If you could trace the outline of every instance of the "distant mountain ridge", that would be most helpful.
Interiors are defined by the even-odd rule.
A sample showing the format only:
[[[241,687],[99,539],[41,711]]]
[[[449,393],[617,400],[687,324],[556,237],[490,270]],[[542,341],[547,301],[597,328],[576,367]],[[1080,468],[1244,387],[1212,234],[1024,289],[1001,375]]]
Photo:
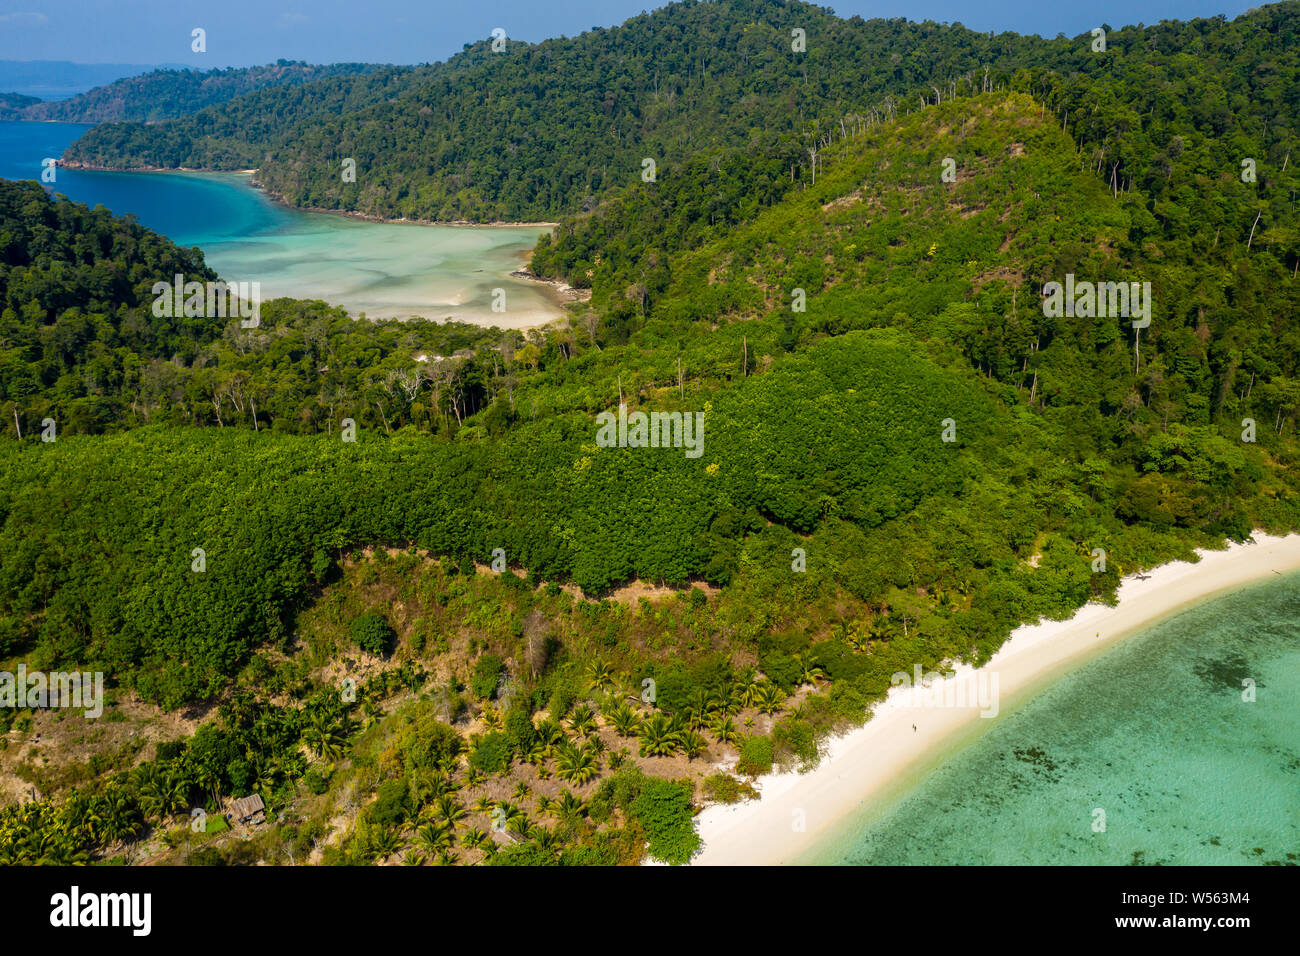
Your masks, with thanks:
[[[113,82],[119,79],[138,75],[161,69],[185,69],[183,64],[149,64],[79,63],[68,61],[36,60],[31,61],[11,60],[0,60],[0,91],[25,95],[42,100],[61,100]]]
[[[784,139],[762,158],[800,154],[860,116],[911,109],[956,95],[999,87],[1019,89],[1056,110],[1074,138],[1106,155],[1117,179],[1138,181],[1163,175],[1144,164],[1149,139],[1166,140],[1170,115],[1184,112],[1200,132],[1283,160],[1295,110],[1289,78],[1297,69],[1293,38],[1300,29],[1300,3],[1263,6],[1230,22],[1223,17],[1108,30],[1107,53],[1093,53],[1091,39],[978,33],[957,24],[838,17],[823,7],[772,0],[673,3],[610,28],[534,44],[509,42],[500,53],[481,40],[443,63],[263,88],[178,120],[160,124],[114,123],[91,130],[68,150],[64,159],[96,168],[258,168],[257,181],[292,205],[385,217],[448,221],[539,221],[590,210],[612,190],[635,186],[649,157],[661,174],[713,148],[747,149],[751,138]],[[1201,92],[1198,103],[1185,105],[1168,91]],[[346,158],[356,161],[355,182],[339,175]],[[1166,82],[1150,87],[1150,71],[1167,70]]]
[[[84,123],[99,123],[129,121],[151,123],[188,116],[206,107],[217,106],[249,92],[269,86],[305,83],[330,77],[355,75],[378,69],[367,64],[337,64],[318,66],[280,59],[277,63],[264,66],[207,70],[183,69],[157,69],[142,75],[124,77],[66,100],[28,103],[15,118],[30,120]]]
[[[19,120],[24,118],[26,110],[42,102],[39,98],[16,93],[0,93],[0,121],[9,120]]]

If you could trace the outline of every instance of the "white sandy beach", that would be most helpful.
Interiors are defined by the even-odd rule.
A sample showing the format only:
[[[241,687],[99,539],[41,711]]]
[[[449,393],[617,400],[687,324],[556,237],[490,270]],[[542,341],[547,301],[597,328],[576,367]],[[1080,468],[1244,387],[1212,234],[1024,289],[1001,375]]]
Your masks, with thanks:
[[[1096,651],[1191,603],[1300,567],[1300,534],[1283,537],[1256,534],[1253,544],[1233,545],[1222,551],[1201,551],[1199,563],[1175,562],[1152,570],[1145,581],[1131,575],[1121,583],[1116,607],[1088,604],[1069,620],[1020,627],[983,668],[959,667],[954,676],[925,688],[894,688],[866,725],[831,741],[821,764],[812,772],[769,775],[760,780],[762,798],[741,804],[710,806],[699,815],[698,826],[705,847],[693,862],[697,865],[766,865],[792,862],[811,848],[830,827],[882,791],[963,730],[973,730],[992,690],[1003,708],[1013,698],[1089,659]],[[935,706],[946,693],[951,701],[959,690],[969,706]]]

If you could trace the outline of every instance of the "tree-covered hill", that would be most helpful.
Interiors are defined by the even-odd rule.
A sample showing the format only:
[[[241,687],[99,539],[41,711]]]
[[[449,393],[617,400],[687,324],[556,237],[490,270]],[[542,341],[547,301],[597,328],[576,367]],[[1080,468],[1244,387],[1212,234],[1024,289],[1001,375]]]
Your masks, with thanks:
[[[1300,107],[1294,82],[1300,63],[1292,38],[1300,31],[1300,3],[1283,3],[1256,9],[1231,22],[1220,18],[1109,30],[1106,53],[1092,53],[1090,37],[1047,41],[1003,35],[994,42],[1016,64],[1003,72],[986,58],[973,72],[936,74],[934,87],[908,99],[868,98],[846,121],[800,143],[781,143],[758,134],[735,138],[729,147],[662,164],[655,185],[629,181],[587,209],[572,211],[534,255],[533,269],[583,287],[608,282],[603,294],[620,294],[644,272],[647,258],[662,264],[665,253],[698,246],[748,220],[788,191],[807,187],[812,175],[807,146],[817,148],[893,116],[997,85],[1028,94],[1078,147],[1077,162],[1128,203],[1146,207],[1140,223],[1143,234],[1161,236],[1165,253],[1190,265],[1209,255],[1221,258],[1220,236],[1263,250],[1293,270],[1300,257],[1292,159]],[[960,26],[937,28],[925,40],[925,49],[946,48],[963,36]],[[1250,158],[1256,179],[1248,186],[1241,180],[1245,160]]]
[[[184,250],[126,218],[115,217],[107,210],[50,198],[37,182],[0,181],[0,394],[12,421],[24,428],[46,416],[42,410],[57,406],[61,419],[75,429],[97,430],[111,424],[118,416],[100,397],[121,391],[125,369],[155,359],[189,361],[201,344],[220,334],[221,328],[198,318],[152,316],[153,284],[180,273],[199,281],[216,280],[197,249]]]
[[[23,119],[28,109],[43,102],[38,98],[16,93],[0,93],[0,121],[10,121]]]
[[[974,462],[969,449],[988,443],[990,429],[1008,427],[970,381],[931,364],[904,336],[866,334],[836,338],[723,396],[704,417],[703,456],[596,447],[590,417],[572,415],[520,426],[500,440],[439,443],[413,432],[387,439],[366,429],[354,444],[336,434],[308,438],[230,428],[216,431],[141,429],[105,439],[65,437],[52,444],[4,443],[3,560],[0,576],[9,650],[28,648],[43,663],[87,659],[170,704],[215,692],[256,645],[279,634],[279,618],[326,577],[341,548],[412,541],[435,553],[486,559],[495,547],[539,577],[573,580],[592,593],[637,577],[683,585],[692,577],[728,578],[733,536],[763,516],[802,533],[812,532],[827,513],[866,530],[908,512],[927,497],[958,493]],[[941,419],[955,408],[964,417],[961,446],[940,441]],[[193,547],[207,554],[203,573],[193,571]]]
[[[1032,43],[1006,35],[1004,55],[989,52],[990,38],[957,28],[947,44],[933,42],[948,31],[933,24],[839,19],[823,8],[763,0],[726,0],[720,3],[676,3],[607,29],[538,44],[510,43],[502,54],[480,42],[443,64],[394,73],[382,89],[360,80],[346,112],[314,100],[312,88],[277,93],[274,99],[241,99],[186,120],[156,128],[108,127],[93,131],[68,150],[67,160],[102,165],[184,165],[223,168],[253,160],[266,187],[299,205],[429,219],[539,219],[578,209],[583,200],[639,178],[646,156],[664,165],[683,161],[699,149],[733,143],[753,130],[799,138],[820,124],[822,131],[886,93],[911,91],[942,71],[946,77],[995,60],[1012,69],[1010,51]],[[345,156],[357,159],[357,183],[344,183],[338,169]],[[791,50],[795,28],[807,32],[807,52]],[[269,109],[282,121],[273,129],[256,120]]]
[[[171,123],[108,125],[93,130],[70,148],[64,159],[93,165],[228,168],[258,166],[260,181],[293,204],[386,216],[449,220],[541,219],[577,213],[613,189],[638,183],[647,157],[662,170],[688,165],[701,150],[724,147],[756,157],[755,182],[769,175],[768,162],[798,160],[808,176],[807,147],[870,118],[997,86],[1015,86],[1047,104],[1111,178],[1159,192],[1179,162],[1204,164],[1204,139],[1216,139],[1280,166],[1295,127],[1297,54],[1290,40],[1300,28],[1295,1],[1259,8],[1231,22],[1220,18],[1109,30],[1106,53],[1093,53],[1091,35],[1056,39],[975,33],[960,25],[839,18],[824,8],[772,0],[722,0],[716,3],[675,3],[615,27],[535,44],[510,42],[501,54],[482,41],[442,64],[260,91]],[[357,182],[343,181],[342,159],[357,160]],[[793,51],[795,29],[806,31],[806,51]],[[717,208],[701,212],[718,221]]]
[[[252,91],[270,86],[297,85],[331,77],[352,76],[381,68],[364,64],[311,65],[301,62],[282,60],[275,64],[253,67],[232,67],[210,70],[162,69],[141,75],[123,78],[65,100],[46,102],[32,99],[13,119],[83,123],[139,122],[152,123],[187,116],[207,107],[223,104]]]
[[[1109,193],[1038,104],[1021,94],[985,93],[886,120],[829,145],[817,179],[707,244],[668,255],[650,294],[600,298],[568,328],[528,336],[384,322],[357,326],[320,304],[270,302],[257,330],[211,321],[186,342],[141,351],[105,327],[125,386],[81,394],[88,372],[70,352],[59,378],[13,400],[22,420],[51,416],[62,428],[54,445],[32,435],[6,445],[0,587],[8,647],[48,663],[89,656],[149,696],[172,704],[214,692],[328,578],[343,549],[413,544],[456,562],[486,561],[497,547],[536,580],[571,581],[593,595],[635,578],[681,585],[695,578],[747,594],[766,610],[744,629],[750,640],[788,619],[793,550],[816,556],[815,594],[907,605],[946,656],[991,649],[1021,619],[1068,611],[1115,580],[1089,574],[1079,555],[1098,542],[1128,567],[1196,542],[1294,524],[1292,385],[1297,354],[1284,321],[1260,333],[1245,317],[1295,295],[1273,257],[1223,242],[1235,283],[1163,263],[1135,200]],[[1155,306],[1141,365],[1134,369],[1129,322],[1120,317],[1047,319],[1033,288],[1062,273],[1152,281]],[[35,185],[8,186],[25,249],[53,222],[44,269],[105,269],[107,246],[83,239],[85,209],[48,200]],[[599,446],[596,415],[622,400],[632,408],[704,415],[703,454]],[[61,353],[34,350],[78,323],[24,298],[32,280],[17,262],[6,315],[36,343],[14,352],[51,364]],[[1249,351],[1254,386],[1238,388],[1231,349],[1269,335],[1267,361]],[[966,611],[915,594],[960,579],[977,597]],[[79,434],[154,422],[206,427],[134,429],[111,437]],[[1186,302],[1218,295],[1234,304],[1205,316]],[[1257,443],[1240,442],[1240,415],[1261,420]],[[75,412],[87,401],[117,418],[89,424]],[[1020,564],[1036,546],[1048,555],[1031,578]],[[60,508],[43,507],[51,483],[63,488]],[[342,418],[358,422],[360,440],[344,441]],[[194,547],[208,555],[205,572],[192,570]],[[956,159],[954,183],[942,180],[946,157]]]
[[[347,415],[378,425],[387,413],[398,425],[410,419],[410,403],[393,405],[416,354],[448,355],[499,337],[494,331],[455,323],[355,323],[343,310],[320,303],[267,302],[259,316],[273,334],[241,328],[237,319],[153,315],[154,283],[172,283],[178,273],[188,281],[217,280],[197,248],[185,249],[107,210],[53,199],[35,182],[0,181],[0,415],[28,435],[38,422],[52,416],[64,433],[97,432],[148,423],[195,424],[250,423],[259,415],[260,426],[315,431]]]
[[[1119,408],[1135,396],[1161,418],[1204,425],[1250,412],[1268,420],[1291,415],[1291,399],[1280,394],[1244,406],[1237,378],[1294,380],[1300,344],[1290,317],[1300,305],[1294,251],[1249,244],[1250,210],[1267,209],[1288,224],[1297,218],[1283,207],[1300,176],[1269,169],[1268,185],[1229,184],[1210,221],[1216,233],[1175,234],[1149,215],[1147,197],[1137,190],[1111,195],[1103,183],[1078,169],[1078,157],[1034,102],[1024,95],[989,94],[947,102],[830,147],[821,180],[717,240],[666,260],[657,273],[640,264],[634,279],[653,288],[656,315],[717,322],[720,316],[790,316],[794,288],[806,290],[806,313],[795,317],[812,333],[895,325],[960,348],[974,367],[1034,397],[1045,410],[1090,405],[1101,395],[1104,407]],[[1048,317],[1042,306],[1042,289],[1071,273],[1090,281],[1150,282],[1153,318],[1137,353],[1132,322],[1120,317]],[[638,303],[616,302],[628,277],[618,247],[597,253],[612,280],[603,291],[610,312],[631,313]],[[1114,435],[1134,427],[1146,416],[1139,410],[1113,418]],[[951,157],[956,182],[942,182],[943,161]]]
[[[620,196],[540,245],[533,259],[579,272],[593,286],[598,342],[654,343],[647,379],[672,382],[674,356],[661,345],[694,338],[689,329],[700,323],[723,328],[708,338],[747,335],[756,354],[847,329],[894,325],[960,350],[971,366],[1017,392],[1046,416],[1087,414],[1089,438],[1123,445],[1137,458],[1142,442],[1176,422],[1229,429],[1248,415],[1279,427],[1294,416],[1297,366],[1295,256],[1282,248],[1251,243],[1251,214],[1263,208],[1286,224],[1295,220],[1284,206],[1298,179],[1294,170],[1269,169],[1266,185],[1223,178],[1219,202],[1205,201],[1215,229],[1190,232],[1164,227],[1149,211],[1152,200],[1137,187],[1115,194],[1081,164],[1082,157],[1041,106],[1020,93],[956,98],[838,140],[824,150],[817,184],[804,183],[745,223],[715,229],[701,222],[692,248],[680,248],[676,200],[711,195],[702,181],[730,185],[728,165],[692,167],[681,179],[665,177],[660,206],[650,185]],[[1041,308],[1043,287],[1070,274],[1089,280],[1151,282],[1153,320],[1137,342],[1130,321],[1119,318],[1047,317]],[[708,359],[691,355],[686,367],[697,373]],[[952,158],[954,182],[943,182],[944,160]],[[740,343],[733,340],[718,356],[737,355]],[[796,290],[803,289],[803,311],[797,311]],[[602,353],[581,360],[601,364]]]

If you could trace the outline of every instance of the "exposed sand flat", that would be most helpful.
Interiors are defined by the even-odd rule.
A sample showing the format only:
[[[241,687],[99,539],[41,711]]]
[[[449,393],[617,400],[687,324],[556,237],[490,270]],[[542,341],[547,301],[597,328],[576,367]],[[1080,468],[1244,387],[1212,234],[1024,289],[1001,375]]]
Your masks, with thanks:
[[[1254,543],[1230,546],[1224,551],[1201,551],[1199,563],[1174,562],[1152,570],[1144,581],[1132,575],[1121,582],[1116,607],[1088,604],[1069,620],[1020,627],[983,668],[959,667],[956,674],[927,688],[894,688],[867,724],[830,742],[823,762],[812,772],[770,775],[761,779],[762,798],[739,805],[707,807],[697,819],[705,847],[693,862],[698,865],[766,865],[792,862],[810,849],[829,828],[917,767],[961,732],[975,730],[983,712],[993,711],[988,694],[995,691],[996,706],[1005,710],[1012,701],[1093,656],[1096,651],[1194,602],[1300,567],[1300,533],[1281,537],[1256,533]],[[933,706],[946,698],[968,706]]]

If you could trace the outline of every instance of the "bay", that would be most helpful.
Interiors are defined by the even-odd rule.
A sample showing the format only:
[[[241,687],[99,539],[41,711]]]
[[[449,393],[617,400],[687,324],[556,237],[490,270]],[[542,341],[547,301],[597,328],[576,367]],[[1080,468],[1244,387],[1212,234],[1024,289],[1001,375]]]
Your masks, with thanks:
[[[521,328],[544,324],[562,313],[550,286],[509,275],[524,264],[538,237],[549,230],[542,226],[467,226],[369,222],[333,214],[298,211],[277,203],[252,186],[248,173],[104,172],[57,168],[51,190],[93,207],[100,203],[117,214],[133,214],[141,224],[184,246],[200,246],[209,265],[228,281],[260,282],[262,301],[282,296],[322,300],[372,318],[446,318],[505,328]],[[90,126],[77,124],[0,122],[0,178],[40,180],[44,157],[57,157]],[[493,311],[495,301],[504,304],[504,312]]]

